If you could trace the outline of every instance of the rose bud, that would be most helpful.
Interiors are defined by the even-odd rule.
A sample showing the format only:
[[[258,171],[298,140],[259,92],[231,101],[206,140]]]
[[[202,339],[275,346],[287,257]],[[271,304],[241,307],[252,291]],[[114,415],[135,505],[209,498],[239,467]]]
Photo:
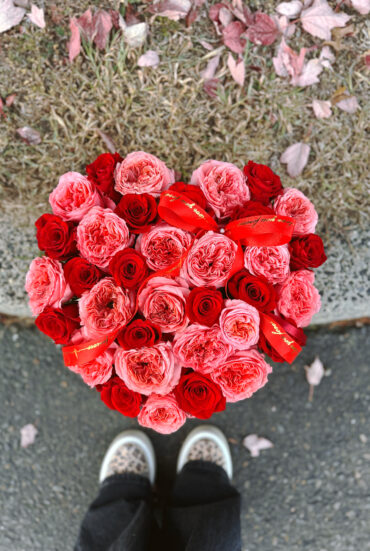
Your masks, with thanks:
[[[322,239],[317,235],[311,233],[304,237],[293,239],[289,244],[289,249],[291,257],[290,260],[290,266],[292,270],[298,270],[304,268],[316,268],[322,265],[327,260]]]
[[[146,193],[141,194],[127,194],[123,196],[114,212],[119,216],[124,219],[131,232],[138,234],[139,233],[144,233],[150,230],[151,226],[155,223],[157,215],[157,205],[154,197]]]
[[[220,387],[208,377],[202,374],[195,372],[192,372],[182,375],[179,382],[174,391],[178,404],[183,411],[200,419],[207,419],[211,417],[213,413],[225,410],[226,404],[226,400],[221,391]]]
[[[190,321],[210,327],[218,321],[223,305],[223,298],[221,292],[215,288],[199,287],[195,287],[190,293],[187,299],[186,306],[186,313]]]
[[[65,222],[58,216],[50,214],[44,214],[36,221],[35,225],[37,229],[36,236],[39,249],[45,251],[50,258],[61,260],[65,260],[77,253],[76,236],[76,231],[75,224],[71,222]]]
[[[248,161],[248,164],[244,168],[244,173],[247,178],[247,184],[251,193],[252,199],[260,202],[266,205],[270,202],[270,200],[278,195],[283,189],[281,182],[280,177],[273,172],[268,166],[261,164],[254,163],[253,161]]]
[[[101,399],[108,408],[119,411],[119,412],[128,417],[135,417],[139,414],[142,398],[140,393],[129,390],[124,382],[118,376],[114,376],[104,384],[96,387],[100,394]]]
[[[232,276],[227,284],[227,293],[232,298],[243,300],[263,312],[269,312],[275,309],[276,303],[276,293],[274,287],[262,276],[255,276],[249,273],[247,270],[243,269]]]
[[[145,259],[141,253],[131,248],[126,248],[115,255],[111,260],[109,264],[109,269],[117,285],[121,286],[128,289],[133,289],[138,287],[148,275],[148,268],[146,264]]]
[[[120,333],[117,338],[119,344],[124,350],[137,349],[144,347],[150,347],[158,343],[161,339],[161,329],[148,320],[136,319],[124,328]]]
[[[39,314],[35,321],[36,327],[53,340],[57,344],[67,344],[70,340],[72,334],[76,329],[80,327],[80,322],[78,312],[78,304],[73,304],[59,308],[55,308],[47,307],[43,312]]]
[[[100,192],[106,195],[116,202],[120,201],[121,195],[114,190],[114,173],[116,165],[124,159],[117,153],[103,153],[96,158],[94,162],[86,166],[86,173],[90,181],[98,188]]]
[[[64,275],[73,293],[78,297],[79,297],[86,291],[90,290],[103,276],[103,272],[93,264],[89,263],[86,259],[79,257],[75,257],[68,261],[64,266]]]

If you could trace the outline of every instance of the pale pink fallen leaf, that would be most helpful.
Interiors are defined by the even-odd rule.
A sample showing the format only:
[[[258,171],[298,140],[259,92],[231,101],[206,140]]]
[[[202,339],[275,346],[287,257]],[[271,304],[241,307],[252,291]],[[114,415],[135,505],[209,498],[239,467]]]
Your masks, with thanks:
[[[93,17],[92,13],[91,8],[88,8],[79,18],[75,19],[76,23],[77,23],[80,30],[86,39],[91,40],[93,39],[94,35],[94,28]]]
[[[314,0],[312,6],[302,11],[300,19],[303,27],[307,32],[316,37],[326,40],[330,40],[331,36],[331,30],[336,27],[343,27],[352,18],[344,13],[335,13],[329,5],[326,0]]]
[[[275,22],[271,17],[266,14],[260,12],[256,12],[253,17],[254,21],[251,25],[248,26],[245,36],[253,43],[259,45],[271,45],[276,39],[278,35],[278,28]]]
[[[295,32],[296,28],[296,25],[287,18],[289,17],[283,16],[278,17],[276,16],[272,16],[278,28],[279,32],[283,34],[284,37],[289,38],[293,36]]]
[[[303,6],[302,7],[302,2],[299,0],[292,0],[289,2],[283,2],[279,4],[276,8],[276,11],[280,14],[292,19],[297,17],[301,11]]]
[[[0,96],[0,118],[2,117],[6,118],[7,116],[3,109],[4,105],[2,98]]]
[[[102,50],[106,48],[107,43],[109,35],[113,25],[111,15],[107,11],[103,10],[98,10],[94,15],[93,20],[94,38],[94,42],[98,49]]]
[[[351,114],[353,114],[360,107],[358,103],[357,98],[354,96],[350,96],[350,97],[343,99],[340,101],[336,103],[336,106],[340,108],[342,110]]]
[[[15,93],[8,95],[5,101],[5,105],[8,107],[11,107],[14,102],[16,97],[16,93]]]
[[[69,41],[67,45],[69,56],[69,61],[72,62],[79,55],[81,48],[81,43],[80,30],[76,18],[73,17],[70,21],[69,25],[71,32],[71,36]]]
[[[222,26],[226,27],[233,19],[233,16],[231,12],[226,7],[222,6],[219,11],[218,18]]]
[[[324,46],[321,51],[320,54],[319,59],[321,62],[322,66],[328,69],[332,70],[332,66],[331,63],[335,61],[335,56],[329,46]]]
[[[206,41],[202,40],[201,39],[200,43],[203,47],[209,51],[212,51],[214,48],[211,44]]]
[[[177,21],[181,18],[185,18],[188,13],[192,7],[191,0],[160,0],[151,4],[149,8],[150,12],[158,15],[164,17]]]
[[[36,428],[33,424],[27,424],[20,429],[21,439],[21,440],[20,444],[22,448],[26,448],[31,445],[35,442],[36,435],[38,434],[38,430]]]
[[[370,0],[351,0],[352,7],[362,15],[366,15],[370,13]]]
[[[275,445],[271,441],[263,437],[260,437],[256,434],[251,434],[246,436],[243,441],[243,445],[249,450],[252,457],[257,457],[260,455],[260,451],[268,449],[273,447]]]
[[[154,67],[158,66],[159,62],[159,57],[157,53],[153,50],[149,50],[139,57],[137,64],[141,67]]]
[[[315,386],[319,385],[325,373],[324,367],[319,357],[316,357],[310,366],[305,366],[306,378],[309,384]]]
[[[213,98],[217,97],[217,90],[219,82],[219,78],[210,78],[212,79],[205,80],[203,87],[204,90],[206,94]]]
[[[120,25],[123,31],[124,40],[130,47],[135,48],[142,46],[146,40],[148,29],[147,23],[143,22],[128,26],[123,27],[121,20],[120,21]]]
[[[242,36],[245,31],[245,25],[239,21],[233,21],[226,26],[222,31],[223,41],[226,46],[235,53],[240,54],[244,51],[247,41]]]
[[[13,0],[0,0],[0,33],[4,32],[19,24],[23,18],[25,13],[25,9],[14,5]]]
[[[330,101],[318,100],[314,99],[311,104],[314,112],[315,116],[320,119],[325,118],[329,118],[332,114]]]
[[[242,86],[244,85],[245,75],[245,69],[244,60],[240,57],[236,62],[233,56],[230,51],[227,62],[231,74],[236,83]]]
[[[27,126],[23,126],[25,127],[18,128],[16,131],[23,141],[24,141],[29,145],[37,145],[41,143],[41,137],[39,132]]]
[[[45,27],[44,9],[38,7],[34,4],[32,4],[31,7],[31,11],[28,15],[29,20],[34,24],[43,30]]]
[[[322,63],[317,59],[312,59],[305,63],[302,69],[301,73],[296,79],[292,80],[292,84],[302,87],[308,86],[319,82],[318,75],[322,72],[323,68]]]
[[[280,163],[287,163],[287,170],[289,175],[294,178],[298,176],[302,172],[304,168],[307,163],[310,151],[310,146],[301,142],[298,142],[288,147],[283,153],[280,158]]]
[[[115,153],[117,150],[113,141],[108,134],[105,133],[99,129],[96,129],[97,132],[111,153]]]
[[[220,58],[220,54],[217,54],[209,60],[207,65],[205,69],[200,73],[201,77],[205,80],[208,80],[213,79],[214,76],[218,67],[219,62]]]

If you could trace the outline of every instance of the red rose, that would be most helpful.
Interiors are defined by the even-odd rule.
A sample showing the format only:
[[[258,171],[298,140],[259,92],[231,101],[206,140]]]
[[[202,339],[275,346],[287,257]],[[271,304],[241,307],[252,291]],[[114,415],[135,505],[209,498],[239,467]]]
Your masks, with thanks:
[[[269,316],[279,323],[288,334],[294,338],[294,339],[301,347],[305,346],[307,337],[302,329],[297,327],[293,320],[289,319],[285,319],[281,317],[274,315],[270,313]],[[285,362],[285,360],[271,345],[262,332],[260,332],[259,341],[257,346],[273,360],[273,361],[281,363]]]
[[[126,385],[118,376],[114,376],[102,385],[97,385],[96,387],[100,394],[101,399],[109,409],[120,411],[119,412],[128,417],[136,417],[140,411],[140,407],[142,399],[141,394],[128,389]]]
[[[78,298],[86,291],[91,289],[103,276],[103,272],[94,265],[89,263],[86,259],[79,257],[75,257],[68,261],[64,266],[64,276],[72,291]]]
[[[112,154],[110,153],[105,153],[98,156],[94,162],[86,166],[86,173],[90,181],[95,184],[99,191],[109,196],[113,201],[118,202],[121,197],[121,195],[114,190],[114,171],[117,163],[121,162],[124,159],[117,153]]]
[[[145,279],[148,274],[148,269],[143,255],[137,251],[131,248],[126,248],[117,253],[110,261],[109,266],[110,271],[117,285],[127,289],[133,289],[139,286],[141,282]]]
[[[37,230],[36,235],[38,243],[39,249],[45,251],[48,256],[54,259],[64,260],[72,256],[77,253],[76,238],[76,230],[74,222],[65,222],[58,216],[50,214],[44,214],[38,218],[35,224]]]
[[[161,339],[161,332],[160,328],[151,323],[149,320],[136,319],[122,330],[117,338],[119,345],[126,350],[137,349],[144,347],[150,347],[158,343]]]
[[[225,410],[226,404],[226,400],[221,391],[220,387],[209,378],[197,372],[191,372],[181,376],[180,380],[174,391],[178,403],[181,409],[187,413],[195,416],[200,419],[207,419],[211,417],[213,413]]]
[[[293,239],[289,244],[290,260],[290,266],[292,270],[296,270],[308,268],[316,268],[322,265],[327,260],[322,239],[316,234],[311,233],[303,237]]]
[[[199,186],[188,184],[183,183],[185,182],[176,182],[170,186],[169,190],[176,191],[181,194],[185,196],[192,201],[196,203],[206,211],[207,206],[207,202],[205,197],[202,191]]]
[[[229,296],[235,299],[243,300],[263,312],[270,312],[276,307],[276,293],[274,287],[264,277],[251,275],[247,270],[243,269],[232,276],[227,284],[227,291]]]
[[[186,313],[190,321],[211,327],[218,319],[223,306],[223,298],[221,292],[215,288],[199,287],[193,289],[188,296],[186,304]]]
[[[124,219],[132,233],[146,233],[155,222],[157,215],[157,203],[153,196],[147,193],[142,194],[127,194],[123,196],[114,212],[123,219]]]
[[[275,215],[273,209],[257,201],[249,201],[244,204],[237,207],[234,211],[231,217],[231,220],[238,220],[242,218],[260,215],[265,214],[269,214]]]
[[[283,189],[280,179],[268,166],[261,164],[254,163],[253,161],[248,161],[248,164],[244,168],[244,173],[247,178],[247,184],[251,193],[252,199],[259,201],[265,205],[269,203],[271,199],[277,196]]]
[[[78,304],[70,304],[57,309],[56,308],[48,307],[36,318],[35,323],[38,329],[54,340],[55,344],[67,344],[70,340],[72,333],[81,326],[78,313]]]

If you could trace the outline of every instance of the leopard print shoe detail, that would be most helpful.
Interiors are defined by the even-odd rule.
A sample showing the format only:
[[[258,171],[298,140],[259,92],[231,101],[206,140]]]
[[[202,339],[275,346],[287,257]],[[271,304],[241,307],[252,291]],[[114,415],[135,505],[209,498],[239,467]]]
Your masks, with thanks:
[[[110,476],[114,474],[131,473],[140,475],[144,477],[149,477],[149,467],[145,455],[142,450],[138,445],[131,443],[126,443],[117,449],[109,463],[106,476]]]
[[[204,438],[196,441],[190,449],[187,457],[187,461],[201,460],[205,461],[209,461],[218,465],[225,468],[225,460],[224,455],[222,451],[215,441],[208,439]]]

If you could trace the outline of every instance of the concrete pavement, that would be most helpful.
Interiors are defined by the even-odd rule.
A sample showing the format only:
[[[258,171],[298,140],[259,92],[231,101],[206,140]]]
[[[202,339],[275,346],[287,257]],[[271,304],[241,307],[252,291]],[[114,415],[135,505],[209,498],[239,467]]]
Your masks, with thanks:
[[[310,332],[307,347],[292,368],[286,365],[276,367],[268,385],[249,400],[228,406],[226,412],[215,415],[212,421],[223,429],[230,440],[235,466],[235,481],[243,496],[243,551],[356,551],[370,550],[369,494],[370,456],[369,411],[369,376],[370,326],[329,332],[326,328]],[[108,444],[120,430],[137,426],[135,422],[105,408],[94,391],[89,389],[77,376],[63,367],[60,350],[34,329],[17,326],[0,327],[0,402],[1,406],[0,529],[0,551],[66,551],[72,549],[82,515],[97,491],[97,479],[100,462]],[[176,454],[181,441],[197,421],[188,421],[184,428],[170,437],[150,433],[158,456],[161,480],[167,472],[173,473]],[[313,403],[308,402],[308,388],[302,367],[318,354],[330,373],[315,390]],[[242,445],[243,436],[257,432],[273,441],[274,448],[262,452],[259,458],[253,459]],[[20,447],[20,427],[32,422],[39,430],[35,443],[26,449]]]

